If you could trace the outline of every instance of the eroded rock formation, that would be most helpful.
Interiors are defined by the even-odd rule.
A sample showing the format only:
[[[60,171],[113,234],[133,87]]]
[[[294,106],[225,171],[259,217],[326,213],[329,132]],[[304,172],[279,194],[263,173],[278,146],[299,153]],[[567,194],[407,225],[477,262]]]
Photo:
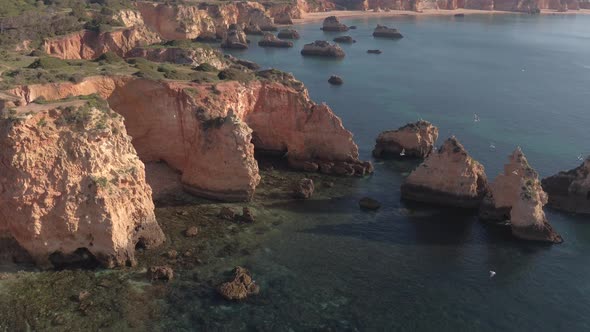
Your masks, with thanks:
[[[259,287],[252,278],[251,273],[246,269],[239,266],[235,268],[234,273],[233,279],[220,285],[217,291],[227,300],[243,300],[252,295],[257,295],[260,291]]]
[[[324,31],[348,31],[348,27],[344,24],[340,23],[337,17],[335,16],[330,16],[326,18],[325,18],[321,29]]]
[[[334,42],[343,43],[353,43],[357,42],[350,36],[340,36],[333,39]]]
[[[284,30],[280,30],[278,34],[278,38],[285,39],[299,39],[300,37],[299,33],[296,30],[292,29],[282,29]]]
[[[335,44],[331,44],[326,41],[322,41],[318,40],[308,44],[305,44],[301,52],[302,55],[313,56],[319,56],[328,57],[341,58],[345,56],[345,54],[341,47]]]
[[[152,247],[164,242],[164,236],[155,218],[150,186],[146,184],[144,165],[139,159],[123,124],[123,118],[112,111],[106,106],[88,101],[72,101],[65,103],[42,105],[33,104],[17,108],[5,115],[0,121],[0,233],[6,232],[13,236],[38,264],[45,267],[78,263],[82,260],[95,260],[107,267],[134,264],[135,246]]]
[[[358,148],[352,139],[352,134],[344,128],[339,118],[325,105],[317,105],[311,101],[303,84],[287,74],[274,71],[260,72],[264,78],[246,83],[231,81],[215,84],[201,84],[186,82],[159,82],[131,77],[91,77],[78,84],[66,83],[27,86],[11,90],[11,93],[21,98],[20,103],[27,104],[40,97],[50,101],[67,97],[97,93],[107,100],[114,110],[124,116],[127,129],[140,158],[145,162],[162,161],[182,173],[181,180],[186,189],[201,196],[224,200],[237,201],[250,199],[260,179],[257,163],[254,157],[254,149],[286,153],[296,169],[305,162],[313,164],[318,172],[320,163],[337,166],[332,170],[326,171],[342,175],[362,175],[372,172],[372,167],[358,160]]]
[[[293,47],[293,42],[289,41],[282,40],[276,37],[274,34],[270,33],[266,33],[263,38],[258,43],[259,46],[264,47],[288,48]]]
[[[194,48],[164,47],[160,48],[154,47],[138,47],[133,49],[126,54],[126,57],[140,57],[155,62],[169,62],[177,64],[191,64],[195,66],[203,63],[207,63],[214,66],[219,69],[225,69],[227,66],[220,51],[210,48]]]
[[[143,26],[116,30],[115,31],[99,33],[94,31],[86,30],[66,35],[45,40],[43,48],[47,54],[64,59],[94,59],[107,52],[112,52],[122,57],[128,52],[136,47],[157,43],[161,41],[157,34],[147,29]]]
[[[517,148],[509,157],[509,163],[505,165],[503,174],[498,175],[490,186],[480,208],[480,218],[496,222],[509,222],[514,235],[520,238],[531,240],[554,242],[558,243],[562,241],[561,237],[554,231],[548,222],[543,211],[543,207],[547,202],[547,195],[543,190],[536,171],[529,164],[521,149]]]
[[[483,197],[487,190],[487,179],[483,166],[472,158],[455,137],[451,137],[436,151],[431,153],[407,178],[401,188],[402,198],[409,200],[465,208],[478,208]]]
[[[432,152],[435,143],[438,137],[438,128],[427,121],[421,120],[417,122],[408,124],[394,131],[387,131],[380,133],[376,140],[376,144],[372,154],[376,157],[388,156],[400,158],[425,158]]]
[[[385,38],[398,39],[403,38],[402,34],[396,29],[392,28],[388,28],[387,26],[383,26],[378,24],[376,28],[374,29],[373,36],[376,37],[381,37]]]
[[[237,24],[232,24],[229,28],[221,44],[221,48],[236,49],[248,49],[248,42],[246,36],[244,32]]]
[[[590,214],[590,156],[579,166],[569,171],[561,172],[549,177],[543,179],[542,183],[543,189],[548,193],[548,205],[553,208],[560,210],[577,213],[586,214]]]

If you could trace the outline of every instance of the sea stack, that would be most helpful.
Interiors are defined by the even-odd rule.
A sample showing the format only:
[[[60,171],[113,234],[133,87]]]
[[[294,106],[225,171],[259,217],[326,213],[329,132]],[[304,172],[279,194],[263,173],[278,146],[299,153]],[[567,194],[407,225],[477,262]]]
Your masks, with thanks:
[[[590,157],[587,157],[579,167],[553,175],[542,180],[542,184],[543,188],[548,195],[548,206],[556,209],[575,213],[586,214],[590,214]]]
[[[555,243],[562,243],[562,238],[552,228],[548,222],[543,211],[543,207],[547,202],[547,196],[541,187],[537,172],[530,166],[521,149],[517,148],[509,157],[509,163],[504,166],[504,172],[496,177],[485,197],[480,208],[480,218],[489,221],[504,223],[509,222],[513,233],[517,237],[522,239]]]
[[[314,43],[305,44],[303,50],[302,48],[301,54],[305,56],[321,56],[326,57],[341,58],[345,56],[344,52],[341,47],[335,44],[331,44],[326,41],[318,41],[320,40],[312,42]]]
[[[247,35],[263,35],[264,33],[258,25],[254,24],[250,24],[244,28],[244,33]]]
[[[235,24],[231,24],[229,27],[225,37],[222,42],[221,45],[222,48],[231,49],[248,49],[248,42],[245,33],[241,30],[239,26]]]
[[[262,47],[288,48],[293,47],[293,42],[279,39],[273,34],[271,33],[265,33],[263,39],[258,42],[258,45]]]
[[[299,39],[300,37],[299,33],[294,29],[282,29],[284,30],[280,30],[278,34],[278,38],[283,39]]]
[[[133,265],[136,245],[148,248],[161,244],[165,239],[164,235],[156,221],[151,187],[146,183],[144,164],[140,161],[123,122],[123,117],[112,111],[104,101],[90,100],[77,100],[43,105],[32,104],[15,109],[12,116],[0,118],[0,217],[0,229],[13,237],[41,267],[61,267],[71,264],[86,264],[93,261],[105,267]]]
[[[353,43],[357,42],[350,36],[340,36],[335,38],[334,37],[333,41],[339,43]]]
[[[321,29],[324,31],[348,31],[349,29],[347,26],[339,22],[338,18],[335,16],[330,16],[326,18],[325,18],[323,22],[323,25]]]
[[[421,120],[417,122],[408,124],[396,130],[385,131],[379,134],[376,140],[376,144],[372,155],[376,157],[416,158],[426,158],[432,152],[439,133],[438,128],[427,121]]]
[[[458,140],[454,136],[446,140],[439,150],[433,152],[410,174],[401,188],[402,198],[409,200],[446,206],[477,209],[487,190],[487,179],[484,167],[470,156]]]
[[[385,38],[398,39],[403,38],[402,34],[396,29],[392,28],[388,28],[387,26],[383,26],[378,24],[373,33],[374,38],[375,37],[381,37]]]

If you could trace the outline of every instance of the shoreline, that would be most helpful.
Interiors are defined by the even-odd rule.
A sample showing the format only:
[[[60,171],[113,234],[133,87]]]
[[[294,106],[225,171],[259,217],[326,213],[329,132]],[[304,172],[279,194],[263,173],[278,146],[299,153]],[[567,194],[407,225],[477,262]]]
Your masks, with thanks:
[[[318,12],[304,13],[304,17],[300,19],[293,19],[293,24],[303,24],[312,22],[321,21],[330,16],[335,16],[339,18],[367,18],[390,17],[422,17],[445,16],[454,16],[455,14],[476,15],[504,15],[508,14],[517,15],[529,15],[523,12],[503,11],[496,11],[469,9],[440,10],[432,9],[428,9],[421,12],[393,10],[387,12],[383,11],[379,12],[367,11],[339,10],[324,12]],[[571,10],[566,12],[559,12],[555,10],[543,9],[539,15],[590,15],[590,9]]]

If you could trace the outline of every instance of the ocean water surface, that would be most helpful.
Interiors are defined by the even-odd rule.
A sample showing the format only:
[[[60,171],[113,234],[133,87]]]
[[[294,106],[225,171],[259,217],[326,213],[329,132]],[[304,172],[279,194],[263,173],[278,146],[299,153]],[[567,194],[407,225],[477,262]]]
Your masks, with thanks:
[[[213,298],[195,296],[182,300],[189,313],[170,326],[220,330],[302,331],[306,330],[415,331],[590,331],[590,219],[546,209],[550,221],[566,242],[552,246],[513,240],[507,231],[483,224],[467,212],[400,203],[400,184],[415,164],[396,161],[376,161],[374,176],[352,180],[333,197],[266,206],[266,213],[282,222],[260,241],[258,248],[240,262],[252,271],[262,290],[259,299],[233,305]],[[249,50],[231,54],[292,73],[306,84],[314,101],[328,103],[354,134],[363,159],[368,159],[378,132],[424,118],[440,128],[439,144],[450,135],[456,135],[473,157],[485,165],[490,180],[497,176],[511,151],[519,145],[542,177],[578,166],[577,155],[590,155],[590,108],[590,16],[565,16],[474,15],[463,18],[445,17],[414,18],[410,17],[341,20],[359,28],[345,33],[325,33],[319,29],[321,21],[294,27],[302,34],[293,49],[266,49],[258,47],[254,36]],[[320,39],[327,40],[348,33],[358,42],[342,46],[347,55],[343,60],[303,57],[298,53],[305,43]],[[398,40],[375,39],[370,35],[377,23],[399,28],[405,38]],[[383,203],[378,213],[359,211],[357,200],[367,194]],[[326,82],[331,74],[341,75],[346,83],[333,87]],[[367,49],[382,49],[381,55],[366,54]],[[489,270],[497,271],[496,278],[489,279]],[[481,121],[473,122],[474,113]]]

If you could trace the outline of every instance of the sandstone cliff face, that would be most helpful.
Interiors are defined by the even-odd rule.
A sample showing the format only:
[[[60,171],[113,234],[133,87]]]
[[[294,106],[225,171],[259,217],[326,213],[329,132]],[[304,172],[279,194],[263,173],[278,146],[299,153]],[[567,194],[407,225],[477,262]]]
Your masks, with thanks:
[[[54,38],[45,40],[44,45],[44,50],[47,54],[64,59],[94,59],[107,52],[113,52],[122,57],[129,51],[136,47],[157,43],[161,41],[158,35],[142,26],[102,33],[86,30],[64,36]]]
[[[502,222],[509,221],[514,235],[523,239],[554,242],[562,242],[561,237],[553,231],[547,220],[543,211],[543,207],[547,202],[547,195],[543,190],[536,171],[529,164],[521,149],[517,148],[509,158],[509,163],[504,166],[504,173],[497,176],[493,183],[489,186],[489,190],[484,199],[480,208],[480,218],[487,220]]]
[[[450,137],[438,151],[431,153],[423,163],[409,175],[401,189],[402,198],[411,200],[465,208],[477,208],[487,190],[487,179],[483,166],[469,156],[467,152],[455,137]]]
[[[553,208],[570,212],[586,214],[590,214],[590,157],[588,157],[581,165],[574,169],[553,175],[542,180],[543,189],[548,193],[548,205]]]
[[[67,83],[36,85],[15,89],[10,92],[20,97],[24,105],[41,96],[48,100],[60,99],[72,95],[83,95],[98,93],[106,99],[114,110],[124,116],[127,130],[142,161],[163,161],[182,173],[182,181],[188,190],[203,196],[225,200],[247,200],[251,198],[260,179],[253,148],[269,151],[287,152],[290,160],[341,163],[355,174],[361,175],[372,171],[368,165],[362,164],[358,158],[358,148],[352,139],[352,134],[343,127],[339,118],[326,106],[313,103],[301,83],[287,79],[282,83],[270,80],[255,80],[249,83],[226,82],[215,85],[177,82],[158,82],[128,77],[94,77],[77,84]]]
[[[212,65],[219,69],[223,69],[227,67],[226,63],[223,59],[221,52],[213,49],[203,48],[186,49],[184,48],[148,48],[138,47],[133,49],[126,54],[127,57],[140,57],[155,62],[169,62],[179,64],[191,64],[195,66],[203,63],[207,63]]]
[[[438,128],[427,121],[421,120],[415,123],[408,124],[394,131],[387,131],[380,133],[376,140],[376,144],[372,154],[376,157],[389,156],[407,158],[425,158],[432,152],[435,143],[438,137]],[[402,151],[404,152],[404,156],[401,156]]]
[[[84,102],[76,101],[58,105],[33,105],[17,108],[18,112],[11,117],[0,120],[0,231],[9,233],[42,266],[48,266],[73,259],[78,255],[94,256],[103,265],[109,267],[134,263],[134,251],[137,244],[148,247],[157,245],[164,241],[164,236],[155,219],[150,187],[146,184],[144,166],[139,159],[123,124],[123,119],[108,109],[99,109]]]
[[[136,5],[147,27],[155,31],[163,38],[168,40],[181,39],[193,39],[199,37],[223,36],[227,31],[227,27],[232,24],[239,24],[243,26],[257,25],[264,30],[273,26],[273,19],[265,13],[264,8],[261,4],[254,2],[244,2],[232,4],[216,5],[207,5],[207,4],[196,6],[183,5],[173,6],[158,4],[138,2]]]
[[[524,12],[528,12],[534,9],[571,10],[577,10],[587,4],[578,0],[567,0],[562,3],[558,0],[536,0],[532,1],[518,0],[332,0],[334,7],[343,8],[350,10],[373,10],[380,9],[403,10],[419,11],[427,9],[441,10],[450,10],[462,8],[470,9],[508,11]]]

